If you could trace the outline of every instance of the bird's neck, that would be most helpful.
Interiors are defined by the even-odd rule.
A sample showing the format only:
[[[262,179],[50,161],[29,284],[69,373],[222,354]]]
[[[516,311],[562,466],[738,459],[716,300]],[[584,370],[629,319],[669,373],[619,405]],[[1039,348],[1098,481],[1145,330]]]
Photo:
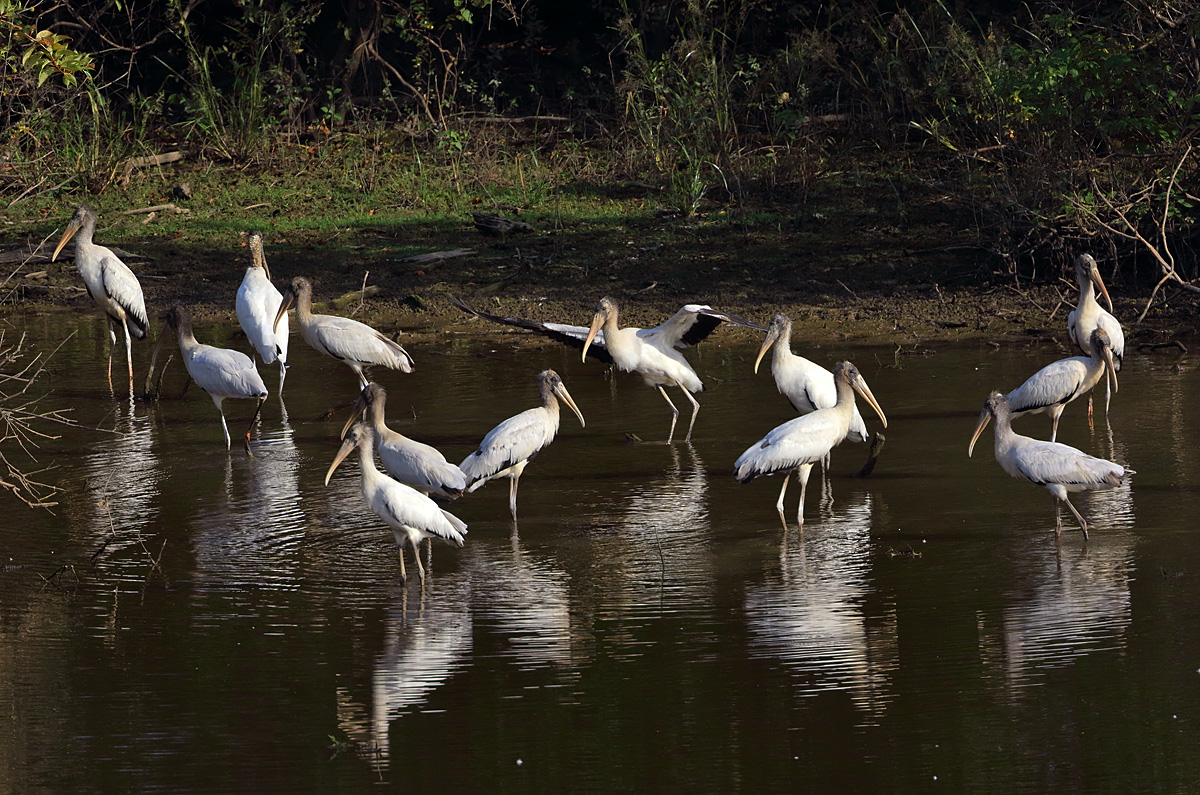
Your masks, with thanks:
[[[382,438],[386,435],[401,436],[389,428],[386,424],[386,419],[384,411],[384,405],[378,401],[370,408],[370,423],[378,436]]]
[[[785,333],[781,334],[775,343],[772,354],[773,358],[773,364],[782,364],[794,357],[793,353],[790,346],[790,329]]]
[[[995,440],[994,447],[997,458],[1001,458],[1012,445],[1016,435],[1011,423],[1011,414],[1008,410],[993,414]]]
[[[313,318],[312,305],[311,290],[306,289],[300,291],[297,295],[295,306],[297,320],[302,324],[308,323]]]
[[[189,353],[199,346],[190,323],[178,325],[177,331],[180,349],[185,353]]]
[[[363,442],[358,445],[360,467],[364,475],[374,475],[378,474],[378,470],[375,464],[374,457],[374,445],[369,442]]]

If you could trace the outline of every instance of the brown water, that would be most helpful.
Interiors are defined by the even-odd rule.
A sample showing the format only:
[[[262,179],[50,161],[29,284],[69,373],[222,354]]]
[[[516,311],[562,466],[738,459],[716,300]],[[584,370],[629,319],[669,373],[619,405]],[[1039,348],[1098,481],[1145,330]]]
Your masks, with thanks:
[[[225,452],[214,405],[198,388],[153,406],[110,398],[104,379],[106,340],[96,317],[16,320],[40,348],[77,332],[53,360],[41,408],[68,407],[85,428],[64,428],[36,454],[62,492],[53,515],[5,499],[0,568],[0,792],[335,792],[381,784],[397,790],[555,791],[1192,792],[1200,781],[1200,498],[1196,473],[1200,379],[1188,358],[1130,355],[1109,418],[1088,429],[1085,404],[1068,407],[1059,440],[1133,466],[1138,474],[1117,491],[1074,498],[1095,527],[1088,543],[1071,527],[1056,544],[1050,495],[1004,474],[991,456],[991,431],[968,460],[965,447],[988,389],[1012,386],[1062,352],[1045,346],[932,345],[916,354],[868,348],[808,350],[814,359],[853,358],[889,415],[888,441],[874,478],[855,480],[866,446],[846,444],[834,451],[832,479],[812,476],[804,531],[784,534],[774,507],[778,478],[741,485],[731,476],[734,458],[791,413],[766,373],[752,374],[753,347],[709,345],[689,355],[708,384],[692,445],[631,444],[624,434],[663,440],[670,416],[657,393],[554,346],[516,348],[512,339],[431,336],[411,341],[417,374],[374,373],[391,392],[389,423],[461,460],[496,422],[536,403],[536,373],[557,368],[589,422],[584,430],[566,413],[560,436],[522,478],[519,528],[508,520],[506,482],[491,484],[451,506],[471,526],[465,549],[436,546],[428,584],[400,586],[392,534],[362,505],[353,462],[322,486],[345,414],[317,423],[312,418],[355,395],[353,374],[294,340],[284,419],[274,393],[254,434],[255,460]],[[200,339],[247,349],[225,326],[197,328]],[[226,403],[235,440],[253,411],[249,402]],[[1046,438],[1048,418],[1020,419],[1017,431]],[[170,397],[184,382],[176,359],[163,387]],[[276,371],[260,367],[274,392]],[[137,350],[139,378],[149,352]]]

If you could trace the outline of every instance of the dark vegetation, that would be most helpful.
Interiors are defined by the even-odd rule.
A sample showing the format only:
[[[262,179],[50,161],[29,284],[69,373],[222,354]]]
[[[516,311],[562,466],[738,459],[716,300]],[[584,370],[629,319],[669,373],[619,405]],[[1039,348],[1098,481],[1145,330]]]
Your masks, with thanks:
[[[105,217],[98,239],[153,256],[153,296],[227,303],[245,260],[235,233],[268,226],[271,259],[318,274],[328,297],[358,287],[365,274],[413,311],[438,289],[538,295],[590,304],[603,289],[672,303],[680,296],[741,304],[842,304],[843,317],[875,318],[880,331],[902,324],[873,315],[872,303],[915,294],[937,307],[927,322],[951,329],[993,321],[1004,308],[984,301],[973,316],[945,305],[995,292],[1048,322],[1071,289],[1060,281],[1078,251],[1094,252],[1126,301],[1123,317],[1194,306],[1198,103],[1200,95],[1200,7],[1170,0],[1065,3],[790,2],[483,0],[170,0],[0,0],[0,242],[30,244],[53,235],[74,204],[91,201]],[[536,232],[486,237],[472,226],[472,211],[530,223]],[[39,279],[9,279],[23,298],[57,295],[53,268]],[[464,245],[481,254],[420,264],[399,262],[406,257]],[[122,211],[169,203],[155,215],[120,216]],[[180,151],[181,160],[154,164],[152,155]],[[211,295],[182,275],[204,273]],[[17,263],[36,276],[45,264]]]

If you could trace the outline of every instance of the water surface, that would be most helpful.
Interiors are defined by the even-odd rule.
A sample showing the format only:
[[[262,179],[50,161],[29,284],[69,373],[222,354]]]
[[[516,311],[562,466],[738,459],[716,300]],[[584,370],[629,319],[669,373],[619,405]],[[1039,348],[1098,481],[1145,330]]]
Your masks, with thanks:
[[[430,334],[408,342],[418,373],[374,373],[389,390],[389,424],[461,460],[496,422],[536,403],[536,373],[555,367],[587,417],[586,430],[565,412],[560,438],[525,471],[516,526],[508,519],[506,482],[491,484],[449,507],[471,526],[465,548],[435,547],[428,583],[401,585],[392,534],[362,505],[353,461],[322,485],[346,413],[314,419],[354,396],[354,374],[296,340],[282,407],[274,368],[261,368],[272,394],[252,435],[256,458],[226,452],[213,403],[194,386],[181,399],[182,369],[173,361],[158,405],[110,398],[104,376],[107,343],[100,320],[90,315],[10,320],[40,351],[72,335],[37,388],[43,408],[70,408],[81,428],[59,428],[35,453],[61,491],[52,514],[5,502],[0,577],[0,692],[5,700],[0,791],[297,792],[365,789],[527,791],[597,790],[995,792],[1192,791],[1200,777],[1200,550],[1195,367],[1173,355],[1129,356],[1107,421],[1101,406],[1090,429],[1083,404],[1068,407],[1059,440],[1133,466],[1138,474],[1116,491],[1073,498],[1094,529],[1087,544],[1071,523],[1056,541],[1050,495],[1004,474],[991,456],[990,430],[969,460],[965,448],[988,390],[1009,387],[1067,351],[1048,345],[937,344],[918,351],[824,346],[805,351],[824,364],[848,356],[858,365],[888,414],[887,444],[873,478],[855,479],[866,445],[837,447],[831,477],[812,476],[803,532],[784,530],[774,509],[779,478],[736,483],[733,459],[791,413],[766,373],[752,374],[754,346],[710,343],[689,355],[707,384],[692,444],[663,445],[670,414],[658,393],[555,346],[517,345],[514,338]],[[197,328],[200,340],[249,350],[227,324]],[[250,419],[251,404],[225,403],[234,438]],[[1045,439],[1050,420],[1035,416],[1018,421],[1017,431]],[[786,512],[793,521],[798,488],[791,487]],[[149,353],[136,353],[139,378]]]

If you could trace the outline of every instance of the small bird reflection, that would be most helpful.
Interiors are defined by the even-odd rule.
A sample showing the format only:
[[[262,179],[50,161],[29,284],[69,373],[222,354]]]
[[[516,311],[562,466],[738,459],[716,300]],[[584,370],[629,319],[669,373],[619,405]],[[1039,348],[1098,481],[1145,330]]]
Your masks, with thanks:
[[[370,707],[364,708],[347,688],[338,688],[338,727],[383,770],[390,764],[389,727],[391,722],[425,705],[434,692],[468,664],[472,650],[474,620],[472,610],[470,577],[432,577],[421,590],[398,589],[388,610],[384,628],[385,646],[375,659],[371,677]]]
[[[803,695],[833,690],[847,691],[852,702],[873,724],[890,701],[891,677],[899,665],[896,615],[890,607],[883,616],[873,617],[865,613],[865,603],[870,590],[870,537],[872,502],[870,493],[860,493],[834,515],[802,534],[784,534],[778,575],[770,576],[762,585],[748,589],[745,604],[753,655],[776,657],[797,674],[797,687]]]

